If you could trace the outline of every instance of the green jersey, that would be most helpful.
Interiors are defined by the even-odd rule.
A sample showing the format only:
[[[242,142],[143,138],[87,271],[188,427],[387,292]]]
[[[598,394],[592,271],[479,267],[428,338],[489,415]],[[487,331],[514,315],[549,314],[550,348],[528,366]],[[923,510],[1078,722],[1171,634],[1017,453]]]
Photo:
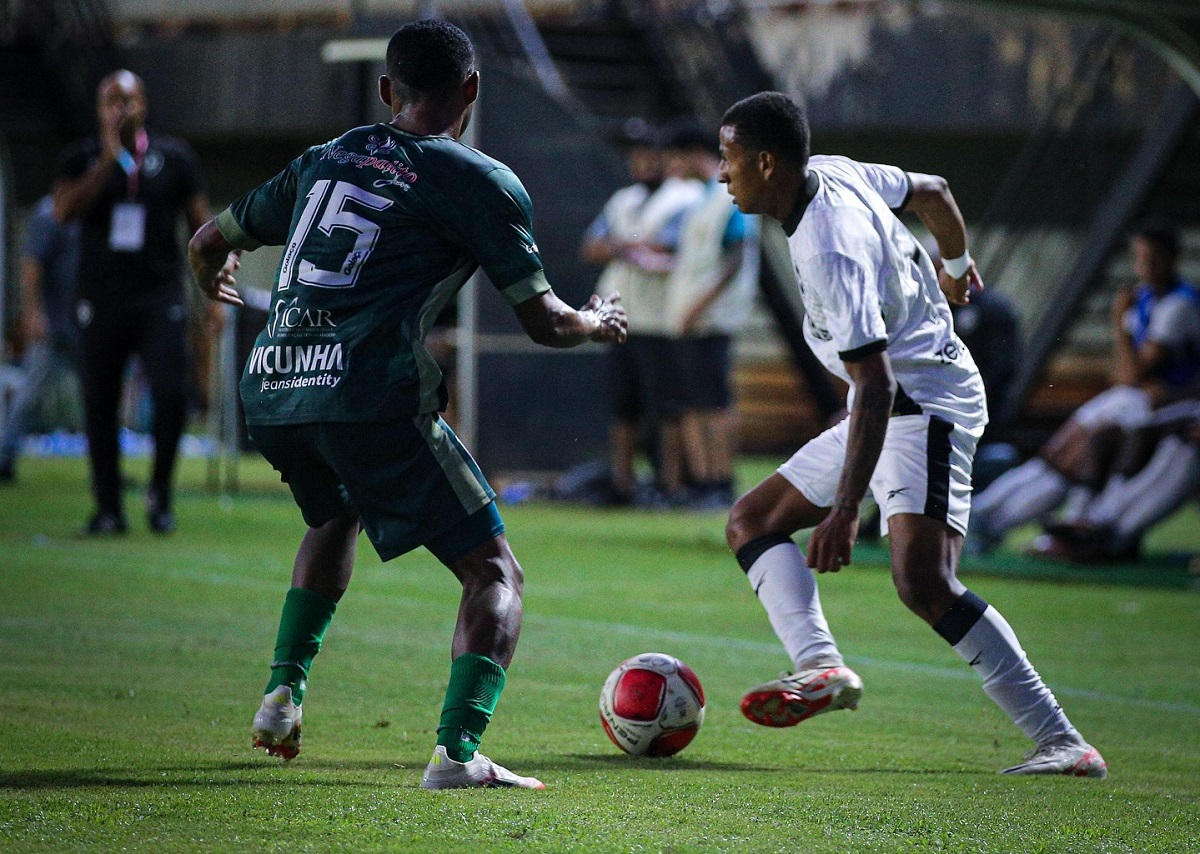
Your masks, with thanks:
[[[447,402],[442,373],[423,343],[434,321],[479,266],[511,306],[549,290],[531,227],[532,207],[527,193],[511,169],[447,136],[415,136],[383,123],[354,129],[331,142],[309,149],[278,175],[239,199],[216,219],[221,232],[236,248],[253,249],[261,245],[285,245],[265,329],[258,336],[242,376],[241,391],[248,423],[261,425],[374,420],[439,411]]]

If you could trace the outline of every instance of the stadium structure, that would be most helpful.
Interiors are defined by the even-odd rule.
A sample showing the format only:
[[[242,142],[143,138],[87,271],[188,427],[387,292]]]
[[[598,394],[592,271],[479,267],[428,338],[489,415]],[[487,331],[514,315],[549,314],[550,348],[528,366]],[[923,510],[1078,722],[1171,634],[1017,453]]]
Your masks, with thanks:
[[[385,120],[373,83],[382,70],[382,40],[404,20],[439,14],[463,26],[478,44],[485,83],[474,142],[521,174],[536,205],[540,244],[554,289],[572,304],[585,301],[597,274],[577,259],[578,241],[589,220],[625,177],[612,132],[632,117],[655,121],[690,115],[714,127],[727,104],[756,90],[781,89],[805,99],[814,129],[814,148],[946,175],[963,207],[986,280],[1018,305],[1026,335],[1017,383],[997,408],[1012,416],[1012,439],[1027,450],[1106,381],[1108,302],[1132,276],[1121,240],[1130,221],[1148,212],[1170,216],[1185,228],[1184,274],[1200,279],[1200,7],[1188,0],[730,0],[441,0],[191,0],[184,8],[172,0],[2,0],[0,17],[0,318],[14,357],[15,256],[28,206],[51,185],[61,145],[94,129],[94,85],[110,69],[130,67],[147,81],[152,125],[189,139],[202,157],[214,206],[221,207],[302,150],[354,124]],[[526,343],[512,315],[489,287],[467,288],[446,339],[455,364],[455,422],[491,470],[563,469],[603,453],[605,396],[569,391],[602,382],[601,353],[537,351]],[[763,247],[760,306],[737,346],[737,390],[747,450],[791,448],[817,431],[841,400],[798,337],[799,306],[778,272],[787,256],[769,233]],[[209,429],[232,449],[238,444],[232,379],[260,315],[248,309],[208,360]],[[267,291],[278,257],[265,250],[248,257],[241,280],[254,291]],[[4,371],[7,387],[19,381],[19,369]]]

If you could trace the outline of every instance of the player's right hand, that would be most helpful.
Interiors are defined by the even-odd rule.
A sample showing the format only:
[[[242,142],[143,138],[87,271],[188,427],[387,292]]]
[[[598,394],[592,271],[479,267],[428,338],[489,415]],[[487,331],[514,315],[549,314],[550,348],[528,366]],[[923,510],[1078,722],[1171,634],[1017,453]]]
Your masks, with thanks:
[[[609,296],[602,298],[594,294],[582,310],[594,313],[599,325],[590,337],[593,342],[623,343],[627,336],[627,317],[624,309],[620,304],[620,294],[615,292]]]
[[[951,304],[962,305],[968,304],[971,292],[979,292],[985,289],[981,278],[973,260],[962,278],[955,279],[943,268],[939,269],[938,276],[939,287]]]
[[[236,280],[233,274],[240,266],[241,249],[236,249],[229,252],[223,265],[214,276],[205,280],[198,280],[198,284],[207,297],[211,300],[242,307],[244,303],[236,289]]]

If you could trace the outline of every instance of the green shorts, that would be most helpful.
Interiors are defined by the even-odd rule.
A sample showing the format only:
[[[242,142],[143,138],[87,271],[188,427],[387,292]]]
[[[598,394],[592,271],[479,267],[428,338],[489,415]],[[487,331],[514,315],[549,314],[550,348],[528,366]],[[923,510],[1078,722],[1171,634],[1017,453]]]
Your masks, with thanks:
[[[495,495],[473,458],[440,416],[433,414],[381,422],[325,422],[295,425],[249,425],[249,436],[289,487],[307,525],[317,528],[349,512],[357,513],[380,558],[386,561],[423,545],[447,566],[505,530],[494,502]]]

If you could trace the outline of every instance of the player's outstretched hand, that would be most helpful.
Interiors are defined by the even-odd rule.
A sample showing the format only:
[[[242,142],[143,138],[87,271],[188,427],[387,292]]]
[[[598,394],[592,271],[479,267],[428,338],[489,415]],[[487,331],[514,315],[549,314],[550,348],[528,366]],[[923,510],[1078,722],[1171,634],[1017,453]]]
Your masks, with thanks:
[[[598,342],[617,343],[623,343],[627,335],[627,317],[624,309],[620,304],[620,293],[614,293],[607,297],[602,298],[594,294],[580,311],[594,313],[599,326],[590,336],[590,340]]]
[[[970,294],[974,292],[981,292],[984,288],[983,282],[973,260],[962,278],[954,279],[943,267],[938,274],[939,286],[949,302],[953,304],[964,305],[969,303]]]
[[[242,250],[236,249],[229,252],[222,267],[211,277],[206,280],[198,280],[199,287],[210,300],[237,306],[244,306],[243,301],[237,291],[234,273],[239,269]]]

